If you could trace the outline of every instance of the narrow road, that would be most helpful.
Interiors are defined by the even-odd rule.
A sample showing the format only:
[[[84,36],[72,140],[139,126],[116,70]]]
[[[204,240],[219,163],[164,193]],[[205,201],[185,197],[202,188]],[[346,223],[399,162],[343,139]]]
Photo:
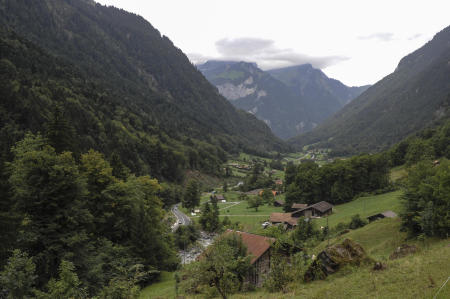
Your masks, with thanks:
[[[179,226],[182,225],[189,225],[191,222],[190,218],[178,209],[178,205],[180,204],[175,204],[172,209],[172,213],[174,214],[177,219],[176,223],[172,226],[172,231],[176,231]]]

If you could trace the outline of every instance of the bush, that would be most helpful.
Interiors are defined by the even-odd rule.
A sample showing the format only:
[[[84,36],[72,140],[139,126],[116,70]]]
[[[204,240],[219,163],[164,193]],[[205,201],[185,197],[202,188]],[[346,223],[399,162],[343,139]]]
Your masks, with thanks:
[[[264,288],[269,292],[277,292],[281,291],[285,293],[287,285],[293,280],[292,274],[289,270],[288,264],[287,264],[286,260],[282,258],[278,255],[273,255],[273,265],[269,274],[264,282]]]
[[[356,229],[365,226],[368,222],[365,220],[361,218],[359,214],[355,214],[357,215],[352,216],[352,218],[348,226],[351,229]]]

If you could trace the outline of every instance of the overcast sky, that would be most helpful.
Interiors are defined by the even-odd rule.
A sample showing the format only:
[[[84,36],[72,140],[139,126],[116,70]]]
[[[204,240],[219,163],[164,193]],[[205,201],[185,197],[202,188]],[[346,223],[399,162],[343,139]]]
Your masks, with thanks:
[[[134,0],[95,0],[102,4],[115,6],[141,15],[162,33],[167,36],[196,64],[210,59],[231,60],[240,60],[256,62],[261,69],[270,69],[307,63],[321,69],[330,77],[335,78],[350,86],[373,84],[393,71],[401,58],[420,47],[428,41],[439,31],[450,25],[450,0],[444,0],[305,0]]]

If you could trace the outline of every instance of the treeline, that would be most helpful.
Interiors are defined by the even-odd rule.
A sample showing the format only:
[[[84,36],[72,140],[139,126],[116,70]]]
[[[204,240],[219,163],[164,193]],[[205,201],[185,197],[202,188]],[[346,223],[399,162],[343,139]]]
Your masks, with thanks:
[[[448,159],[450,159],[450,120],[443,120],[441,125],[431,128],[426,129],[417,134],[406,139],[393,147],[388,153],[393,166],[405,164],[408,168],[408,172],[407,179],[403,182],[405,192],[403,197],[404,211],[401,216],[403,221],[403,228],[409,232],[410,236],[448,238],[450,229],[450,164]]]
[[[58,152],[49,144],[49,140],[39,135],[29,134],[12,148],[13,159],[2,168],[2,193],[0,197],[0,265],[3,270],[0,274],[2,291],[13,297],[16,292],[22,292],[23,296],[35,296],[49,298],[58,293],[57,298],[67,298],[75,296],[58,288],[68,282],[64,278],[71,277],[72,285],[66,286],[66,291],[82,290],[87,297],[98,295],[109,298],[106,294],[116,294],[120,298],[125,298],[139,284],[144,285],[156,280],[161,269],[171,270],[177,267],[178,259],[174,250],[172,237],[164,220],[165,213],[158,195],[162,190],[157,181],[147,176],[136,176],[123,170],[123,164],[116,160],[114,168],[99,152],[91,150],[76,157],[69,151]],[[114,176],[113,173],[124,174],[121,178]],[[58,285],[58,279],[64,280]]]
[[[338,160],[332,163],[326,164],[321,167],[317,164],[313,162],[306,162],[296,166],[290,163],[287,167],[285,175],[286,193],[285,210],[289,211],[293,203],[301,203],[312,204],[321,201],[326,201],[333,204],[338,204],[350,201],[356,196],[364,192],[371,192],[377,190],[381,190],[389,187],[389,163],[384,154],[378,154],[376,155],[363,155],[344,160]]]
[[[414,135],[407,138],[394,146],[388,151],[387,150],[388,157],[392,166],[397,166],[405,164],[409,166],[423,160],[430,160],[442,157],[450,158],[450,120],[443,120],[441,125],[426,129]]]

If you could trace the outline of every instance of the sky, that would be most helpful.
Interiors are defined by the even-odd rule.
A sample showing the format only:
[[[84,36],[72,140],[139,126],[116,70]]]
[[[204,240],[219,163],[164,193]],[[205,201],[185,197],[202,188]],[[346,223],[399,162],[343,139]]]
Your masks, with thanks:
[[[95,0],[101,4],[115,6],[142,16],[186,54],[193,63],[202,63],[208,60],[233,60],[255,62],[264,70],[309,63],[325,72],[329,77],[337,79],[349,86],[373,84],[394,71],[401,58],[421,47],[438,32],[450,25],[450,0],[444,0],[267,0]]]

